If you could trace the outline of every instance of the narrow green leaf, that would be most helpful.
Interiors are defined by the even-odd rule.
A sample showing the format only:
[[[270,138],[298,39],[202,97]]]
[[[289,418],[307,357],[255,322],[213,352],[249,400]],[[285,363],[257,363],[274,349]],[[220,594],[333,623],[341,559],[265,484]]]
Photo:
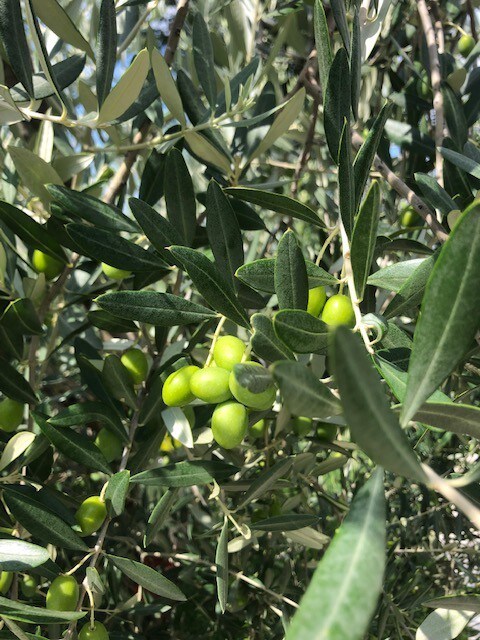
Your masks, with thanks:
[[[271,467],[260,473],[253,481],[243,497],[240,504],[238,505],[238,509],[244,508],[248,504],[263,495],[271,489],[279,479],[287,475],[290,471],[294,462],[294,458],[286,458],[277,462]]]
[[[287,513],[256,521],[249,527],[253,530],[268,531],[274,532],[279,531],[293,531],[317,524],[319,520],[319,516],[308,514]]]
[[[275,332],[279,339],[289,348],[296,353],[320,353],[324,352],[328,345],[330,333],[327,325],[319,319],[306,312],[307,311],[285,309],[276,313],[273,319],[273,324]]]
[[[100,7],[96,59],[96,85],[98,105],[101,108],[111,89],[116,61],[117,35],[115,0],[102,0]]]
[[[14,461],[24,454],[34,441],[36,437],[33,433],[26,431],[22,431],[13,435],[8,441],[4,449],[0,458],[0,471],[2,471],[10,465]]]
[[[103,455],[96,445],[87,437],[76,432],[71,429],[62,427],[57,427],[48,422],[39,414],[35,414],[34,417],[42,432],[55,447],[64,455],[68,458],[90,469],[110,475],[111,470]]]
[[[424,295],[426,285],[434,267],[438,254],[429,257],[422,262],[405,282],[398,291],[396,296],[391,300],[384,312],[385,318],[390,318],[404,314],[407,311],[418,306],[421,302]]]
[[[215,312],[203,306],[177,296],[149,291],[120,291],[99,296],[96,301],[100,306],[114,315],[127,319],[163,327],[178,326],[189,324],[194,324],[218,316]]]
[[[123,442],[127,442],[127,432],[118,413],[109,406],[101,402],[93,401],[89,401],[79,404],[74,404],[68,407],[53,417],[48,419],[49,423],[57,427],[69,427],[80,426],[94,422],[97,422],[105,426],[119,437]]]
[[[252,348],[256,355],[265,360],[270,362],[274,362],[280,360],[293,360],[295,357],[291,350],[278,338],[275,332],[272,321],[269,317],[263,314],[258,313],[251,316],[251,322],[253,329],[253,334],[251,340]]]
[[[480,407],[462,404],[457,404],[450,402],[435,402],[429,401],[421,406],[414,416],[415,420],[444,430],[459,434],[466,434],[480,440]]]
[[[330,4],[335,22],[342,39],[344,46],[348,54],[350,52],[350,36],[347,17],[346,12],[345,4],[344,0],[330,0]]]
[[[308,301],[308,280],[305,260],[294,233],[289,229],[282,237],[279,243],[277,253],[274,270],[274,284],[280,308],[297,309],[306,309]]]
[[[355,207],[355,188],[353,168],[351,152],[351,136],[349,123],[345,120],[339,143],[338,170],[339,204],[341,220],[348,236],[351,237],[354,225]]]
[[[25,148],[13,146],[9,146],[8,150],[17,171],[22,181],[29,190],[46,204],[50,202],[50,195],[45,187],[46,183],[62,184],[62,180],[52,166],[30,150]]]
[[[219,605],[222,613],[225,613],[228,597],[228,568],[229,564],[228,555],[228,530],[229,520],[225,517],[223,526],[218,540],[215,557],[217,594]]]
[[[118,517],[123,513],[126,499],[128,493],[130,480],[130,470],[124,470],[115,474],[109,479],[105,495],[105,500],[109,513],[111,517]]]
[[[236,277],[249,286],[254,289],[270,293],[275,293],[274,275],[275,267],[275,258],[264,258],[246,264],[237,269]],[[319,286],[329,285],[333,286],[338,285],[338,280],[332,275],[327,272],[321,267],[306,259],[306,265],[309,289]]]
[[[392,264],[377,271],[369,276],[367,280],[367,284],[381,288],[387,289],[391,291],[398,292],[406,282],[412,275],[415,270],[424,262],[425,258],[420,258],[418,259],[408,260]]]
[[[352,111],[355,120],[358,120],[358,107],[360,98],[361,80],[362,55],[361,48],[361,26],[358,7],[355,4],[352,26],[352,42],[350,63],[351,69],[351,84]]]
[[[474,611],[459,611],[439,608],[428,615],[427,617],[418,628],[416,634],[416,640],[452,640],[459,637],[459,636],[470,620],[474,616]]]
[[[153,148],[147,160],[142,174],[139,192],[139,200],[153,207],[164,195],[164,182],[166,155],[159,152]]]
[[[218,312],[240,325],[245,327],[249,326],[247,315],[237,298],[233,288],[213,263],[203,254],[198,251],[186,247],[172,246],[170,250],[172,254],[183,266],[192,280],[194,285],[207,302]]]
[[[49,560],[50,556],[47,549],[23,540],[4,539],[0,541],[0,567],[1,571],[23,571],[40,566]]]
[[[24,602],[15,601],[9,598],[0,597],[0,617],[27,623],[28,624],[66,624],[83,618],[87,612],[67,612],[51,610],[46,609],[25,604]]]
[[[480,302],[478,285],[478,275],[480,271],[480,205],[475,203],[466,210],[456,224],[448,240],[443,246],[438,259],[429,278],[423,300],[421,313],[415,329],[413,348],[410,361],[406,395],[401,417],[402,423],[406,425],[423,403],[451,372],[466,353],[480,325]]]
[[[93,60],[94,56],[92,49],[89,44],[79,31],[68,14],[56,0],[31,0],[36,14],[45,25],[50,29],[62,40],[83,51]]]
[[[48,544],[52,544],[64,549],[70,549],[76,551],[86,551],[87,547],[81,538],[75,533],[71,527],[67,524],[57,515],[48,509],[38,501],[32,498],[9,489],[5,489],[4,494],[4,499],[9,509],[17,520],[36,538]]]
[[[298,362],[280,362],[273,365],[272,370],[273,376],[278,385],[285,404],[292,415],[316,418],[324,418],[339,414],[341,410],[340,403],[325,384],[320,381],[306,366]]]
[[[168,219],[177,230],[183,239],[182,244],[191,245],[195,234],[196,226],[196,206],[195,195],[191,176],[182,154],[178,149],[174,148],[168,153],[166,161],[165,172],[165,181],[164,186],[166,206]]]
[[[457,146],[462,149],[468,138],[468,127],[463,104],[460,98],[447,82],[443,82],[441,89],[443,101],[444,112],[449,134],[452,139]]]
[[[419,482],[426,482],[426,477],[405,433],[400,427],[397,417],[392,411],[377,374],[371,364],[360,338],[344,327],[337,327],[334,336],[332,354],[335,378],[340,392],[343,411],[353,439],[365,452],[373,460],[388,470]]]
[[[131,483],[138,483],[147,486],[187,487],[197,485],[202,485],[210,483],[214,480],[220,481],[232,475],[238,471],[237,467],[223,462],[219,460],[199,460],[197,461],[185,461],[141,472],[135,475],[131,479]]]
[[[129,204],[133,214],[149,240],[165,261],[172,262],[170,254],[164,249],[174,244],[182,244],[185,240],[175,226],[166,218],[156,211],[147,203],[135,198],[129,198]]]
[[[319,218],[317,213],[308,206],[288,196],[280,194],[247,187],[227,187],[224,191],[235,198],[260,206],[262,208],[271,210],[286,216],[296,218],[320,227],[324,227],[323,221]]]
[[[470,174],[476,178],[480,179],[480,163],[479,163],[467,156],[451,149],[446,147],[441,147],[440,151],[443,157],[450,162],[463,171]]]
[[[36,404],[37,398],[33,390],[25,378],[11,365],[7,361],[0,357],[0,391],[8,397],[21,403]]]
[[[120,571],[136,583],[152,593],[156,594],[169,599],[179,601],[185,601],[186,598],[182,592],[177,586],[154,569],[148,566],[129,559],[108,554],[107,557]]]
[[[315,0],[314,9],[314,23],[315,39],[320,76],[321,89],[324,95],[327,86],[329,73],[333,58],[331,48],[330,35],[322,0]]]
[[[134,411],[137,407],[137,397],[134,389],[132,377],[122,363],[118,356],[111,354],[106,356],[102,372],[102,376],[105,386],[115,399],[126,402]]]
[[[243,242],[242,235],[237,218],[229,200],[218,183],[212,180],[208,187],[206,201],[206,225],[209,242],[218,268],[225,274],[233,287],[233,277],[238,267],[243,266],[244,259]]]
[[[467,594],[463,595],[453,595],[435,598],[422,603],[426,607],[447,609],[461,611],[472,611],[476,613],[480,613],[480,596],[475,594]]]
[[[351,246],[351,260],[357,296],[359,300],[362,300],[373,260],[377,237],[379,217],[380,215],[380,188],[377,181],[373,181],[362,204],[353,230]]]
[[[86,60],[84,55],[73,55],[52,66],[51,70],[55,75],[58,86],[63,89],[69,86],[76,80],[83,70]],[[33,75],[33,82],[35,97],[37,101],[54,95],[55,90],[45,76],[44,72],[40,72]],[[10,89],[10,94],[15,103],[29,103],[29,98],[28,93],[24,90],[23,85],[19,83]]]
[[[338,163],[340,147],[340,142],[345,121],[350,122],[351,102],[351,93],[350,88],[351,84],[348,57],[346,50],[342,48],[337,51],[330,69],[328,83],[326,88],[324,102],[324,126],[326,138],[330,154],[335,163]]]
[[[94,326],[114,334],[117,333],[122,333],[137,332],[139,327],[132,321],[128,321],[124,319],[120,319],[103,310],[95,309],[88,311],[87,315],[88,321]]]
[[[19,0],[0,0],[0,36],[8,58],[9,63],[13,70],[15,75],[22,84],[30,97],[34,98],[34,91],[32,78],[33,74],[33,66],[30,51],[28,45],[24,27],[24,21]]]
[[[197,12],[194,17],[192,34],[193,56],[194,63],[197,76],[206,96],[207,100],[212,108],[215,108],[217,92],[214,64],[213,49],[208,28],[200,12]]]
[[[42,335],[44,330],[32,300],[28,298],[20,298],[9,303],[2,316],[2,321],[13,326],[24,335]]]
[[[442,214],[447,215],[449,212],[458,208],[457,204],[455,202],[444,189],[440,186],[435,178],[427,174],[421,173],[415,173],[415,180],[419,187],[425,199],[431,207],[439,210]]]
[[[364,637],[381,591],[386,559],[386,549],[385,504],[382,473],[378,470],[355,496],[349,513],[339,528],[314,574],[309,586],[287,631],[286,640],[346,640],[360,640]],[[368,589],[365,581],[368,576]]]
[[[183,106],[181,98],[166,61],[157,49],[153,49],[151,53],[151,62],[157,88],[163,101],[172,115],[177,119],[183,128],[186,123]]]
[[[158,502],[151,513],[147,523],[144,539],[144,546],[147,547],[154,541],[156,534],[163,525],[168,517],[175,502],[178,496],[178,490],[174,489],[167,489],[167,490]]]

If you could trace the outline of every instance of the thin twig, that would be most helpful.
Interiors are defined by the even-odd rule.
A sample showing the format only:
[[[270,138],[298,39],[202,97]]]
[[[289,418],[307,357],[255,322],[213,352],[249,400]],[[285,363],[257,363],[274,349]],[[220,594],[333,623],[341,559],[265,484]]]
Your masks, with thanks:
[[[304,145],[302,154],[297,164],[291,189],[291,193],[294,198],[297,194],[299,181],[306,165],[310,157],[314,139],[315,129],[318,117],[320,101],[316,98],[313,103],[311,118]]]

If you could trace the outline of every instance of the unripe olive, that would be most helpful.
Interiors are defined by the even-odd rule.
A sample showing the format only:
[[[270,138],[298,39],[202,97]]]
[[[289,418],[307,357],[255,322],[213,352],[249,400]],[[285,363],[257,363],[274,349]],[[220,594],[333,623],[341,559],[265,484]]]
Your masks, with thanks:
[[[190,388],[193,394],[198,398],[209,404],[214,404],[223,402],[229,399],[232,395],[229,386],[229,378],[230,374],[227,370],[220,367],[207,367],[194,373],[190,380]]]
[[[168,433],[167,433],[164,438],[160,446],[159,450],[163,453],[170,453],[176,449],[180,448],[183,444],[181,442],[174,438]]]
[[[84,535],[90,535],[99,529],[103,523],[107,515],[107,510],[104,500],[98,496],[92,496],[83,501],[76,513],[75,518],[81,529]]]
[[[326,293],[325,287],[319,286],[309,290],[308,295],[308,299],[307,312],[315,317],[318,317],[324,306],[327,298]]]
[[[64,264],[60,261],[53,257],[35,248],[32,255],[32,267],[39,273],[44,273],[47,280],[52,280],[61,274],[64,268]]]
[[[111,279],[116,280],[121,280],[126,278],[130,276],[132,272],[125,270],[119,269],[111,266],[103,262],[101,266],[104,275]]]
[[[105,626],[100,622],[95,621],[93,628],[91,627],[90,622],[87,623],[83,626],[78,635],[78,640],[109,640],[109,635]]]
[[[409,228],[415,227],[420,221],[420,217],[416,211],[413,207],[406,207],[403,212],[401,219],[401,223],[402,227]]]
[[[461,36],[458,42],[458,49],[462,56],[467,57],[472,51],[475,46],[475,41],[472,36],[467,34]]]
[[[429,80],[427,74],[423,73],[420,78],[417,79],[416,84],[416,89],[418,96],[426,100],[432,100],[432,92]]]
[[[98,433],[95,440],[96,445],[100,450],[109,464],[110,463],[121,458],[123,450],[123,445],[121,439],[115,434],[108,429],[104,427]]]
[[[215,344],[213,354],[216,365],[231,372],[234,365],[241,362],[246,349],[245,343],[235,336],[228,335],[218,338]]]
[[[337,425],[331,423],[325,422],[320,422],[317,426],[316,434],[319,439],[326,442],[330,442],[334,440],[336,436],[337,432]]]
[[[235,399],[239,402],[250,408],[261,410],[270,409],[275,401],[276,393],[276,389],[272,381],[267,388],[259,393],[254,393],[247,388],[241,385],[236,375],[235,366],[230,374],[229,383],[230,389]],[[250,362],[249,365],[261,367],[259,363]],[[235,365],[240,367],[242,365]]]
[[[190,388],[190,380],[194,373],[200,370],[197,366],[189,365],[181,368],[169,375],[165,381],[162,390],[162,398],[164,403],[168,406],[176,407],[185,405],[193,401],[195,397]]]
[[[353,328],[355,325],[355,316],[352,303],[349,297],[342,294],[336,294],[328,299],[322,313],[322,321],[331,326],[345,325]]]
[[[148,373],[149,365],[146,355],[140,349],[132,348],[126,351],[121,357],[121,361],[122,363],[129,373],[135,385],[136,384],[141,384],[146,378]]]
[[[266,420],[262,419],[250,426],[248,430],[249,436],[253,438],[253,439],[257,439],[263,436],[265,432],[266,428]]]
[[[0,402],[0,429],[7,432],[12,432],[21,424],[23,420],[24,408],[23,404],[9,398],[6,398]]]
[[[79,585],[73,576],[62,575],[55,578],[47,592],[46,599],[46,608],[51,610],[64,611],[73,611],[76,609],[79,597]]]
[[[37,577],[30,575],[24,575],[20,583],[21,591],[25,598],[29,598],[33,597],[36,593],[38,585]]]
[[[311,418],[302,416],[297,417],[292,417],[291,422],[290,420],[290,425],[292,429],[296,435],[302,437],[306,435],[311,431],[313,426],[313,422]]]
[[[11,585],[13,578],[13,573],[11,572],[5,571],[1,571],[0,574],[0,594],[5,595],[8,591]]]
[[[227,401],[217,406],[212,415],[211,426],[214,439],[220,446],[226,449],[231,449],[239,445],[245,436],[248,425],[248,415],[245,406],[234,401]]]

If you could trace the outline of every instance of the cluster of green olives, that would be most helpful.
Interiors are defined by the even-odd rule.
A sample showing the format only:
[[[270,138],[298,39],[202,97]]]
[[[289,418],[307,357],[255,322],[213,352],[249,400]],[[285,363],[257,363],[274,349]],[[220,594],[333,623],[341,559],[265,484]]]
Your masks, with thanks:
[[[353,328],[355,325],[355,316],[352,303],[350,298],[342,294],[334,294],[327,299],[327,294],[324,286],[319,286],[309,290],[307,312],[316,317],[321,317],[322,321],[331,326],[345,325]]]
[[[276,396],[276,388],[272,382],[257,394],[241,384],[234,368],[244,360],[246,345],[237,337],[229,335],[218,338],[213,349],[213,363],[202,368],[192,365],[184,366],[168,376],[163,385],[162,396],[164,403],[171,407],[183,407],[197,399],[209,404],[216,404],[211,421],[212,434],[218,444],[224,448],[231,449],[239,445],[247,433],[249,410],[267,410],[272,407]],[[249,360],[246,364],[256,367],[263,367],[258,363]]]

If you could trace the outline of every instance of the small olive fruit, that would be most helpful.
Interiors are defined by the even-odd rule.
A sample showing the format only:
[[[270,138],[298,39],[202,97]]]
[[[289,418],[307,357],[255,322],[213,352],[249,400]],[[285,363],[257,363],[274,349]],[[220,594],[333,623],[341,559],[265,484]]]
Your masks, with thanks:
[[[271,379],[268,375],[264,376],[259,376],[255,370],[257,367],[267,373],[260,363],[249,362],[235,365],[230,375],[229,382],[230,389],[235,399],[239,402],[250,408],[261,410],[265,410],[271,408],[275,400],[276,394],[276,389]]]
[[[89,621],[83,626],[78,635],[78,640],[109,640],[109,636],[110,637],[106,628],[101,622],[96,621],[92,627]]]
[[[90,535],[99,529],[103,523],[107,515],[107,510],[104,500],[98,496],[91,496],[82,502],[75,515],[75,518],[84,535]]]
[[[432,98],[432,91],[429,79],[426,73],[422,73],[416,82],[416,87],[417,95],[425,100],[430,101]]]
[[[193,394],[198,398],[209,404],[214,404],[223,402],[231,398],[232,394],[229,387],[229,380],[230,372],[220,367],[208,367],[199,370],[193,374],[190,380],[190,388]]]
[[[20,583],[21,593],[27,598],[32,598],[36,593],[38,585],[37,577],[30,575],[24,575]]]
[[[193,401],[195,397],[190,388],[190,379],[199,369],[197,366],[187,365],[170,374],[165,381],[162,390],[162,398],[164,403],[168,406],[177,407],[185,405]]]
[[[313,426],[313,422],[311,418],[302,416],[297,417],[292,417],[291,422],[290,420],[290,425],[292,429],[296,435],[301,437],[307,435],[311,431]]]
[[[126,278],[130,276],[132,272],[125,270],[120,269],[111,266],[103,262],[101,266],[104,275],[111,279],[116,280],[121,280]]]
[[[239,445],[245,436],[248,425],[248,417],[247,410],[245,406],[234,401],[227,401],[217,406],[212,415],[211,426],[214,439],[220,446],[226,449],[231,449]]]
[[[9,398],[6,398],[0,402],[0,429],[7,432],[12,432],[22,423],[24,411],[24,406],[23,404]]]
[[[46,605],[47,609],[61,611],[73,611],[76,609],[79,597],[79,585],[73,576],[61,575],[54,579],[50,587],[47,592],[46,599]]]
[[[0,574],[0,594],[5,595],[8,591],[11,585],[13,578],[13,573],[11,572],[5,571],[1,571]]]
[[[135,385],[136,384],[140,384],[146,379],[149,367],[148,361],[146,355],[140,349],[132,348],[125,351],[121,357],[121,361],[122,363],[129,373]]]
[[[409,228],[415,227],[420,221],[420,217],[416,211],[413,207],[408,207],[404,209],[401,218],[401,223],[402,227]]]
[[[322,313],[322,321],[329,325],[334,326],[345,325],[353,328],[355,325],[355,317],[352,303],[349,297],[342,294],[336,294],[329,298],[326,303]]]
[[[262,419],[250,426],[248,430],[249,436],[250,436],[254,439],[259,439],[257,438],[263,437],[264,434],[266,429],[266,420]]]
[[[337,432],[337,425],[331,423],[325,422],[320,422],[317,426],[316,434],[319,439],[323,441],[330,442],[334,440],[336,436]]]
[[[218,367],[231,371],[234,365],[241,362],[246,349],[245,343],[235,336],[228,335],[218,338],[214,347],[213,355],[215,363]]]
[[[104,427],[98,433],[95,440],[95,445],[99,448],[106,460],[110,463],[119,459],[122,455],[123,449],[123,445],[119,437],[108,429]]]
[[[313,316],[318,317],[324,306],[327,298],[326,293],[325,287],[319,286],[309,290],[308,295],[308,299],[307,312]]]
[[[64,268],[64,264],[60,261],[53,257],[35,248],[32,255],[32,264],[34,269],[39,273],[44,273],[47,280],[52,280],[61,274]]]
[[[158,450],[163,453],[170,453],[179,448],[182,447],[182,443],[176,439],[172,437],[168,432],[164,437],[164,438]]]
[[[461,36],[458,42],[458,50],[462,56],[467,57],[472,51],[475,46],[475,42],[474,38],[470,35],[466,34]]]

